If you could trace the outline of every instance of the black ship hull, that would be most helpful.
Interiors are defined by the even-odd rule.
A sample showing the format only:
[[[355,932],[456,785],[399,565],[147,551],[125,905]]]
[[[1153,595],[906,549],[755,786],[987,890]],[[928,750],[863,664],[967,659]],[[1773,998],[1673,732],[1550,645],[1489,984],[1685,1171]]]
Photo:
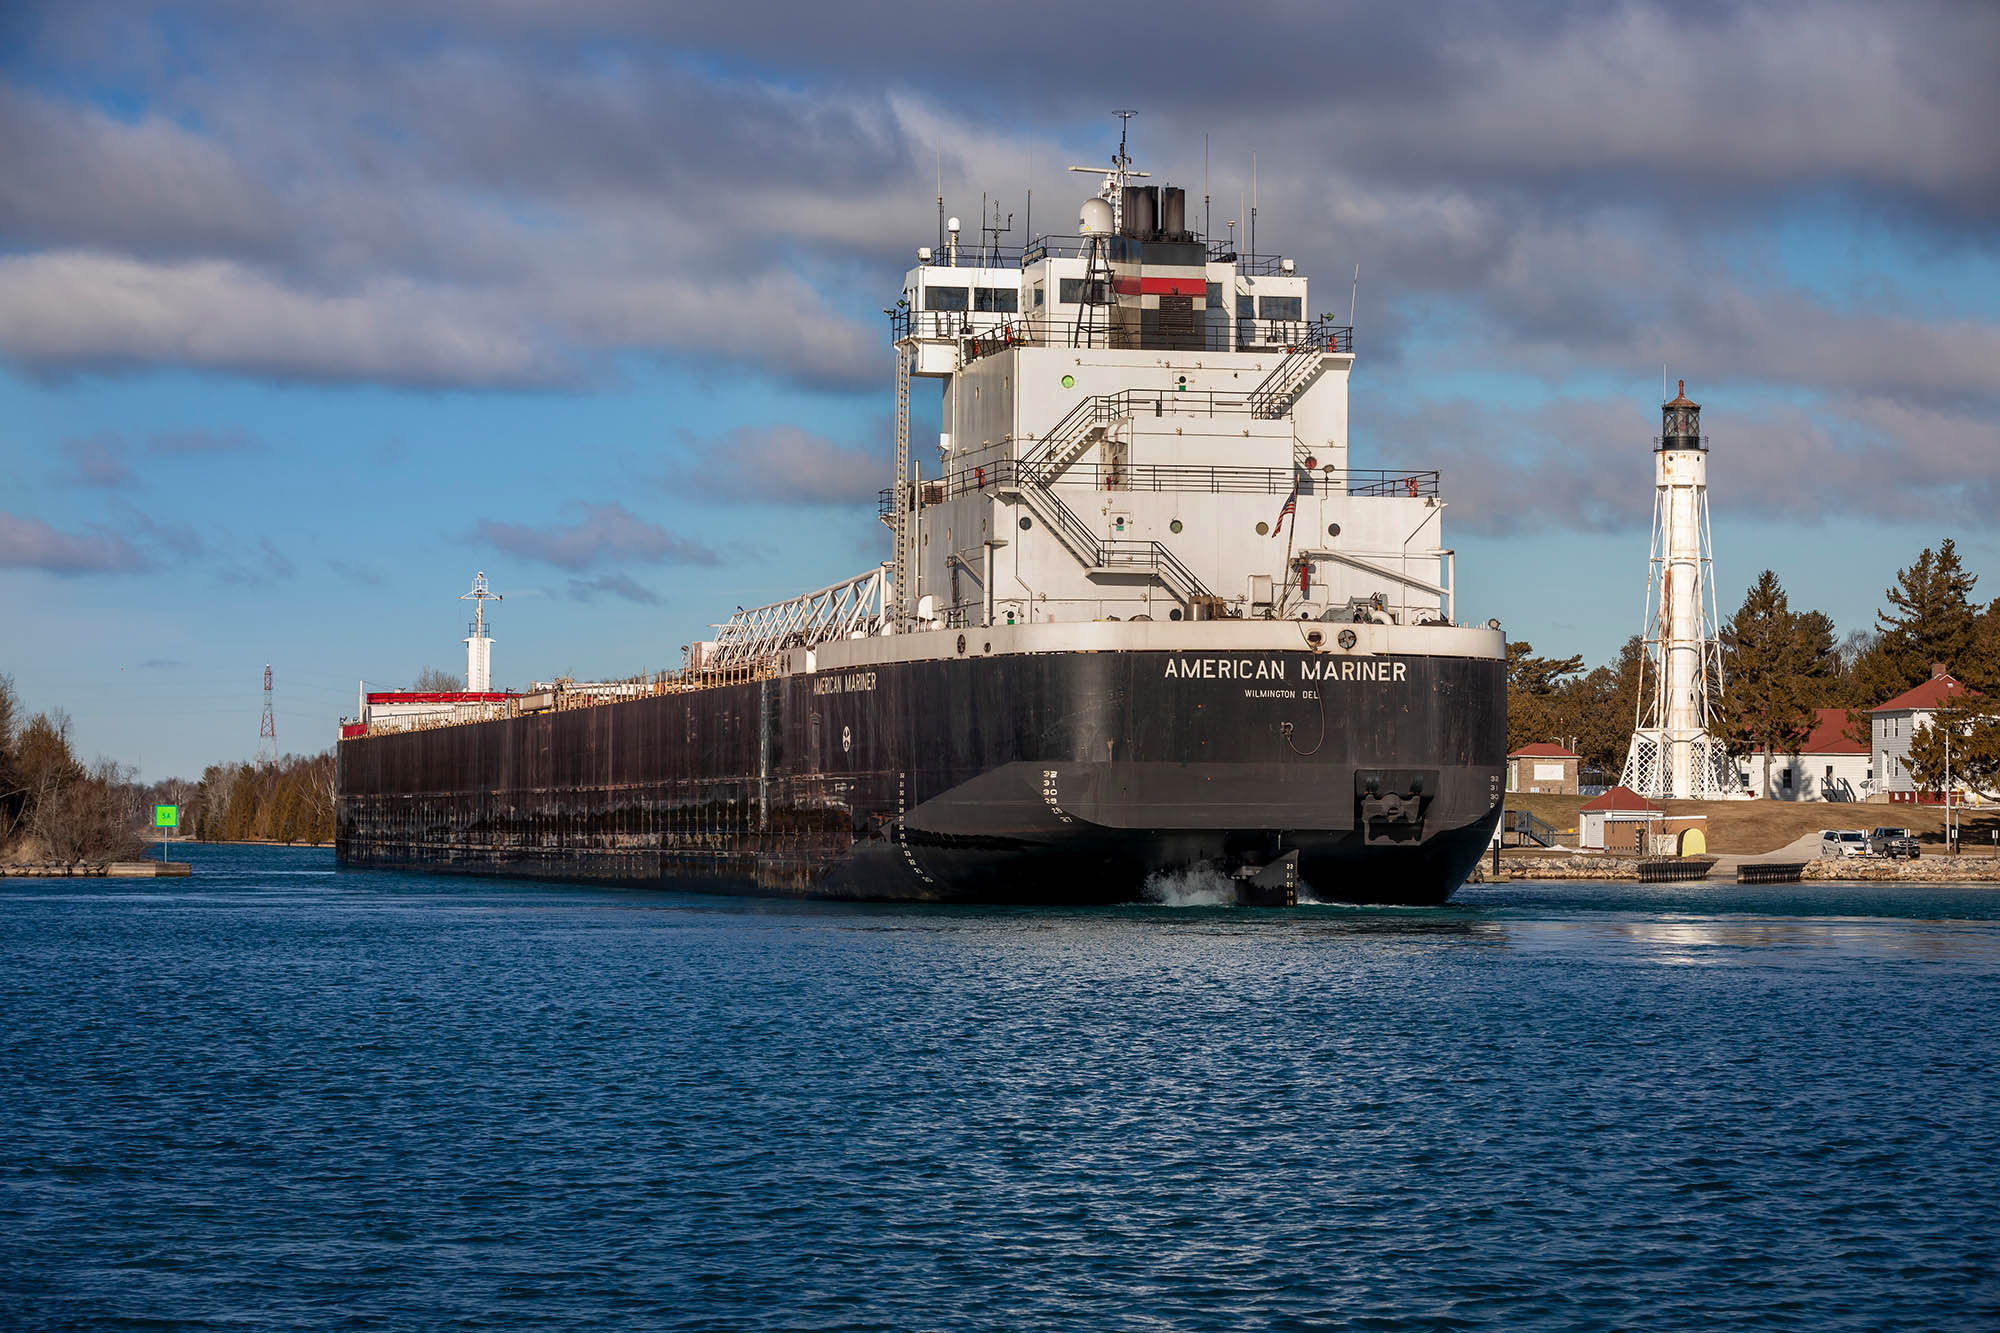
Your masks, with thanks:
[[[339,744],[337,855],[342,866],[502,875],[696,890],[866,899],[1075,904],[1141,900],[1157,877],[1204,866],[1243,886],[1246,901],[1290,901],[1291,892],[1342,902],[1433,904],[1449,899],[1486,848],[1501,808],[1505,740],[1503,663],[1482,657],[1201,652],[1055,652],[907,661],[726,684],[477,723],[357,737]]]

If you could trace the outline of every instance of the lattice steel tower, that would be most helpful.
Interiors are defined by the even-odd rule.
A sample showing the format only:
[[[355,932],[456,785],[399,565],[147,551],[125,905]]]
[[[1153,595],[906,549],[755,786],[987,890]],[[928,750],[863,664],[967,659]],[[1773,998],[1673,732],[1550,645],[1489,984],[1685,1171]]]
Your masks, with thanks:
[[[258,751],[258,759],[261,764],[275,762],[277,755],[275,723],[273,700],[273,673],[271,665],[267,664],[264,669],[263,684],[263,705],[260,726],[260,741]]]
[[[1706,492],[1707,440],[1701,435],[1700,406],[1687,398],[1683,380],[1677,397],[1662,406],[1662,430],[1656,446],[1656,495],[1646,603],[1643,665],[1634,733],[1622,777],[1623,785],[1649,798],[1718,798],[1740,786],[1723,746],[1708,734],[1709,721],[1721,701],[1723,685],[1711,562],[1710,528]]]

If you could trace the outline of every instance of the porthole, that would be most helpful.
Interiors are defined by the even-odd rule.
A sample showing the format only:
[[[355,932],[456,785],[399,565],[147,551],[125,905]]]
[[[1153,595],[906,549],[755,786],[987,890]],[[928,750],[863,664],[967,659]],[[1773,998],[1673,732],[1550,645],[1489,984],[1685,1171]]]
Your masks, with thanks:
[[[1353,649],[1358,641],[1358,637],[1352,629],[1343,629],[1338,634],[1337,641],[1342,649]]]
[[[1169,620],[1178,621],[1182,619],[1182,611],[1177,608],[1169,610]]]
[[[1075,382],[1073,375],[1064,374],[1061,379],[1061,386],[1066,389],[1074,388]]]
[[[1183,532],[1183,525],[1181,520],[1175,519],[1170,522],[1170,532],[1177,534]]]
[[[1031,529],[1033,525],[1032,517],[1024,515],[1019,519],[1019,526],[1021,530],[1026,531]]]
[[[964,655],[967,649],[967,637],[962,634],[957,637],[957,651],[959,655]]]
[[[1328,526],[1327,532],[1330,537],[1339,537],[1341,529],[1339,523],[1333,523]]]
[[[1255,532],[1261,536],[1268,535],[1270,528],[1268,523],[1260,521],[1255,525]]]

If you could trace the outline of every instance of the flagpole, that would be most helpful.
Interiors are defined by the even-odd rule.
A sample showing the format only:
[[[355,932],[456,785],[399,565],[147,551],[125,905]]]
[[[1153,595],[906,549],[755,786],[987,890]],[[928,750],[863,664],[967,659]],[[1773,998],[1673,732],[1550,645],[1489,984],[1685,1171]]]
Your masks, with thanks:
[[[1283,567],[1283,576],[1286,590],[1284,596],[1278,600],[1274,609],[1274,617],[1282,617],[1290,595],[1291,558],[1298,524],[1297,502],[1299,487],[1295,476],[1295,484],[1285,508],[1281,512],[1279,520],[1281,525],[1288,512],[1291,519],[1293,531],[1287,535],[1287,547]]]

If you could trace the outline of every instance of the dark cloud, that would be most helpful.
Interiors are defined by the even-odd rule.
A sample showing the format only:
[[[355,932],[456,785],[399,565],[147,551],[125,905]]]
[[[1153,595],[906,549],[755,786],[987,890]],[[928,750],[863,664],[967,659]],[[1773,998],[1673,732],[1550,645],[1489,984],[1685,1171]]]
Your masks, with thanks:
[[[1573,402],[1576,382],[1671,364],[1740,403],[1797,402],[1757,418],[1766,452],[1804,469],[1783,493],[1839,509],[1850,466],[1881,469],[1898,504],[1923,505],[1934,440],[1994,452],[1976,424],[2000,403],[2000,322],[1976,299],[1950,315],[1889,290],[1862,314],[1802,282],[1775,246],[1777,229],[1822,217],[1878,229],[1882,247],[1953,273],[1956,254],[1990,263],[2000,211],[1998,7],[1938,2],[1884,8],[1837,0],[1599,6],[1412,3],[1265,7],[1229,23],[1206,11],[1024,0],[965,57],[966,29],[904,0],[872,6],[865,22],[836,7],[688,7],[608,0],[558,7],[445,0],[358,0],[338,7],[154,6],[171,23],[132,23],[126,7],[76,0],[27,30],[28,62],[125,87],[138,111],[118,117],[60,93],[62,78],[0,83],[0,168],[0,355],[37,376],[175,365],[268,379],[445,387],[574,389],[612,377],[626,357],[718,361],[838,391],[880,387],[886,361],[871,313],[929,231],[937,165],[953,211],[969,217],[985,189],[1022,214],[1033,183],[1039,229],[1066,229],[1087,183],[1061,169],[1109,150],[1112,104],[1139,105],[1134,145],[1158,177],[1207,188],[1216,232],[1249,201],[1251,151],[1258,155],[1259,243],[1319,275],[1315,307],[1334,311],[1359,261],[1362,367],[1518,375],[1569,403],[1542,424],[1565,445],[1499,464],[1448,438],[1437,443],[1482,495],[1531,514],[1599,423]],[[880,473],[872,456],[773,427],[706,441],[670,471],[671,485],[720,500],[865,504]],[[488,525],[566,569],[619,554],[595,546],[585,523],[541,529]],[[1083,44],[1116,32],[1120,59],[1088,81],[1046,55],[1051,31]],[[1204,74],[1163,98],[1155,71],[1182,59],[1197,30]],[[1599,498],[1587,467],[1574,512],[1622,514],[1630,505],[1612,480]],[[1459,409],[1415,380],[1403,412],[1441,424]],[[1950,484],[1945,504],[1980,492],[1974,478]]]
[[[387,580],[381,571],[367,564],[336,559],[328,560],[329,568],[346,580],[368,587],[380,587],[385,585]]]
[[[192,525],[170,519],[158,519],[131,503],[120,502],[112,507],[119,529],[169,555],[189,559],[205,554],[208,545]]]
[[[0,567],[33,569],[61,575],[135,572],[148,568],[150,563],[130,542],[111,532],[100,530],[85,534],[62,531],[36,518],[0,512]]]
[[[605,594],[643,605],[657,605],[660,599],[657,594],[621,574],[607,573],[588,580],[572,579],[567,582],[572,599],[589,603],[597,594]]]
[[[66,439],[58,446],[68,468],[58,479],[69,485],[102,489],[128,489],[137,485],[137,480],[126,460],[130,450],[124,441],[115,435],[98,434]]]
[[[1889,398],[1843,400],[1834,411],[1816,411],[1794,405],[1708,406],[1710,504],[1715,514],[1804,521],[1843,517],[1887,522],[1985,522],[2000,502],[2000,450],[1992,447],[1992,429],[1983,417],[1909,406]],[[1527,410],[1496,408],[1466,399],[1428,402],[1398,413],[1373,409],[1356,414],[1354,465],[1437,466],[1457,529],[1498,535],[1545,530],[1627,532],[1647,524],[1654,499],[1653,439],[1659,422],[1644,406],[1609,398],[1570,398]]]
[[[789,425],[740,429],[709,437],[682,436],[682,458],[668,469],[663,485],[673,494],[734,503],[854,505],[875,503],[887,460],[877,452],[851,447]]]
[[[247,431],[237,428],[212,429],[193,428],[156,434],[149,442],[149,449],[156,454],[172,456],[191,456],[262,451],[267,447],[261,439]]]
[[[570,506],[579,515],[574,521],[537,526],[486,520],[476,526],[472,538],[514,555],[543,562],[567,570],[582,571],[605,561],[707,565],[719,563],[716,553],[698,541],[673,534],[618,504],[584,504]]]

